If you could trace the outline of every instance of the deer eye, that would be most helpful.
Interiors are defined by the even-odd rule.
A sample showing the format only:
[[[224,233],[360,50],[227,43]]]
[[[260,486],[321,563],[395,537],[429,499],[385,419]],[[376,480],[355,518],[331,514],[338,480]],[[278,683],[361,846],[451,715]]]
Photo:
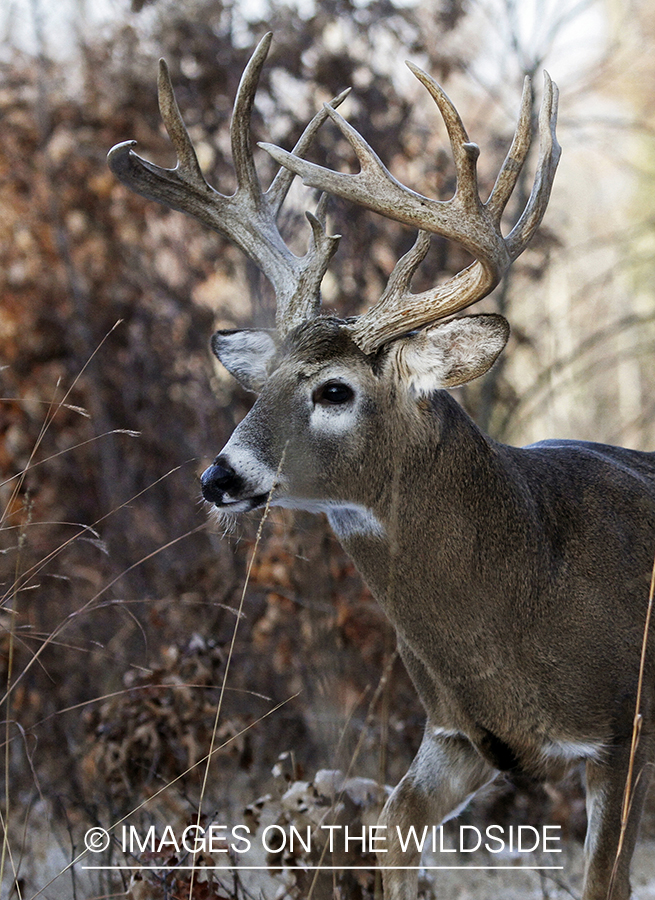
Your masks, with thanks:
[[[336,381],[329,381],[315,389],[312,396],[313,402],[317,404],[330,405],[336,405],[348,403],[354,396],[354,392],[350,386],[342,382]]]

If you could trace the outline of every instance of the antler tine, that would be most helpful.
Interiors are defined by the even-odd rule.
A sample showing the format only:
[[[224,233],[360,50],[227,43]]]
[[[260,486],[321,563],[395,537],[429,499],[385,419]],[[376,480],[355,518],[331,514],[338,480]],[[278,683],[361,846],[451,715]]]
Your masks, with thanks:
[[[126,186],[145,197],[184,212],[188,212],[204,220],[203,212],[197,203],[193,204],[193,211],[189,210],[189,192],[203,196],[213,191],[202,175],[195,152],[179,111],[174,95],[167,66],[164,60],[160,60],[158,79],[158,96],[161,115],[178,157],[176,169],[165,169],[139,157],[132,149],[137,141],[128,141],[117,144],[108,153],[108,163],[112,171]],[[209,222],[210,227],[215,227],[215,223]]]
[[[402,298],[408,293],[412,278],[421,263],[425,258],[430,248],[430,233],[425,231],[419,231],[416,238],[415,242],[410,249],[396,264],[389,278],[384,291],[374,308],[379,312],[383,311],[385,307],[394,305],[398,298]]]
[[[196,154],[182,117],[175,97],[168,67],[165,59],[160,59],[158,74],[158,102],[161,116],[176,153],[178,160],[177,170],[179,175],[200,189],[208,186],[200,168]]]
[[[409,287],[411,278],[429,249],[430,232],[420,232],[416,244],[396,265],[412,263],[390,291],[389,284],[396,281],[396,268],[392,271],[387,288],[378,302],[355,320],[351,326],[351,337],[364,353],[373,354],[383,345],[414,330],[424,327],[459,312],[486,296],[498,282],[490,280],[489,273],[478,260],[439,286],[420,293],[412,293]],[[427,237],[427,245],[421,257],[416,248],[423,234]]]
[[[478,145],[470,141],[463,123],[455,107],[436,80],[408,60],[406,64],[410,70],[429,92],[437,104],[447,129],[456,172],[458,197],[463,207],[478,210],[481,206],[478,190],[477,175],[477,162],[480,152]]]
[[[433,217],[440,211],[448,218],[448,202],[429,199],[407,188],[395,179],[375,152],[359,133],[336,111],[326,106],[327,113],[351,145],[360,164],[360,172],[353,174],[336,172],[296,156],[292,153],[269,143],[262,142],[258,145],[267,151],[275,161],[301,177],[306,185],[337,196],[409,225],[422,227],[421,218]],[[429,211],[422,208],[423,202],[429,204]],[[437,228],[432,229],[423,222],[423,227],[436,232]]]
[[[285,199],[295,175],[292,171],[281,165],[265,195],[268,199],[276,215]],[[314,137],[320,128],[328,118],[328,111],[323,107],[313,118],[306,127],[292,151],[293,155],[302,156],[306,153]],[[334,110],[339,107],[350,93],[351,89],[347,88],[326,105]]]
[[[543,218],[549,199],[557,166],[561,155],[561,149],[556,136],[556,127],[558,108],[559,90],[546,71],[544,71],[544,92],[539,117],[540,150],[536,174],[531,193],[525,208],[518,221],[506,239],[507,248],[512,260],[518,257],[528,244]]]
[[[237,183],[240,188],[249,192],[255,202],[260,202],[262,193],[253,160],[250,124],[254,101],[262,69],[269,51],[273,33],[268,33],[260,42],[245,69],[240,82],[234,107],[231,125],[231,145]],[[284,167],[280,167],[271,185],[264,194],[275,215],[279,212],[295,175]],[[329,115],[323,107],[315,115],[305,128],[292,153],[298,155],[306,153],[314,137]],[[352,89],[347,88],[326,105],[334,109],[341,105]]]
[[[355,174],[338,173],[309,162],[269,144],[261,144],[277,162],[301,177],[306,184],[352,201],[392,219],[454,240],[470,251],[477,261],[444,284],[421,294],[411,294],[409,283],[422,258],[417,248],[427,248],[427,238],[421,237],[413,249],[399,264],[401,271],[394,270],[382,299],[351,325],[353,338],[363,351],[371,354],[388,341],[462,310],[487,295],[499,282],[513,260],[527,245],[544,214],[559,157],[559,148],[555,136],[557,90],[547,77],[540,117],[541,152],[534,185],[526,209],[506,240],[500,230],[500,219],[514,187],[530,147],[531,88],[528,80],[524,85],[520,116],[510,150],[487,203],[483,204],[479,198],[476,167],[479,150],[469,139],[459,114],[438,84],[413,64],[408,67],[428,90],[439,107],[449,135],[458,179],[455,194],[448,202],[427,198],[404,186],[394,178],[362,136],[334,110],[328,110],[329,115],[352,146],[360,163],[360,171]]]
[[[273,284],[277,305],[276,322],[279,332],[285,333],[307,318],[316,314],[320,305],[320,284],[340,238],[325,234],[324,220],[311,218],[312,238],[309,250],[303,257],[296,257],[283,241],[276,223],[277,216],[288,191],[293,174],[286,171],[278,175],[267,192],[263,193],[254,165],[250,135],[250,121],[257,85],[271,42],[271,34],[267,34],[259,43],[244,72],[238,90],[231,125],[231,142],[238,189],[232,196],[222,195],[207,183],[201,171],[195,151],[179,110],[165,61],[160,62],[158,90],[161,115],[178,158],[175,169],[165,169],[140,157],[133,151],[134,141],[123,142],[110,150],[108,160],[110,168],[125,185],[139,194],[195,217],[233,242],[254,262]],[[304,152],[328,114],[322,109],[310,122],[297,145],[298,152]],[[335,107],[345,99],[345,92],[331,102]]]
[[[533,92],[530,78],[526,76],[524,81],[519,119],[511,145],[486,204],[486,208],[499,224],[500,220],[518,179],[531,145],[531,119]]]
[[[242,74],[235,101],[230,128],[233,163],[239,191],[247,191],[254,203],[259,206],[263,195],[254,164],[250,132],[251,119],[255,96],[263,66],[271,46],[272,34],[269,32],[261,39]]]
[[[336,172],[297,157],[291,153],[269,143],[258,144],[279,163],[301,177],[306,185],[323,190],[405,224],[446,236],[466,247],[477,258],[483,260],[490,270],[498,267],[498,254],[504,271],[506,253],[499,231],[491,227],[484,207],[477,196],[475,165],[478,153],[477,145],[471,143],[461,125],[463,138],[455,137],[454,152],[460,178],[455,195],[448,201],[435,200],[424,196],[408,188],[397,181],[363,137],[336,110],[325,108],[328,114],[352,146],[361,167],[359,172],[354,174]],[[448,117],[447,126],[452,134],[457,135],[457,123],[449,113],[455,109],[441,91]],[[477,223],[471,221],[471,217],[478,219]]]

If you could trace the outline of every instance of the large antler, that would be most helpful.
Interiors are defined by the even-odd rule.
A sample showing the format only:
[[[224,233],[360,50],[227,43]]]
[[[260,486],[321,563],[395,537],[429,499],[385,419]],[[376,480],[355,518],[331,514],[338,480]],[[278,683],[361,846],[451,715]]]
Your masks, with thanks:
[[[459,311],[487,295],[499,282],[515,258],[524,250],[542,219],[547,205],[560,153],[555,134],[558,90],[546,73],[543,99],[539,118],[540,154],[531,195],[516,225],[505,239],[501,233],[500,221],[526,158],[531,142],[531,121],[532,91],[529,78],[525,79],[519,120],[510,149],[488,200],[483,204],[479,197],[476,166],[480,148],[469,139],[458,112],[436,81],[409,62],[410,69],[436,101],[446,125],[453,153],[457,177],[456,193],[448,202],[427,198],[404,186],[394,178],[361,135],[331,108],[325,110],[353,147],[362,168],[355,174],[338,173],[309,162],[270,144],[260,144],[279,163],[303,178],[305,184],[352,201],[390,218],[421,229],[416,244],[398,263],[380,300],[352,324],[352,337],[364,352],[371,353],[388,341]],[[477,261],[444,284],[420,294],[412,294],[409,286],[413,275],[429,249],[429,233],[439,234],[460,243]]]
[[[305,256],[297,257],[286,246],[275,222],[294,176],[288,168],[281,168],[267,191],[262,190],[254,166],[250,135],[250,119],[259,78],[273,36],[269,33],[260,41],[243,74],[236,98],[231,125],[231,143],[238,190],[231,196],[222,195],[209,185],[201,172],[197,157],[176,102],[166,63],[161,59],[158,83],[159,105],[163,121],[179,158],[175,169],[162,168],[140,157],[132,149],[137,142],[129,141],[116,145],[108,154],[108,165],[122,182],[137,193],[195,217],[233,242],[256,264],[272,283],[276,294],[278,332],[283,334],[317,313],[320,302],[320,284],[338,244],[339,236],[328,236],[325,231],[325,202],[320,201],[316,216],[306,213],[312,229],[311,245]],[[346,90],[318,113],[307,126],[293,152],[302,155],[329,114],[348,95]]]

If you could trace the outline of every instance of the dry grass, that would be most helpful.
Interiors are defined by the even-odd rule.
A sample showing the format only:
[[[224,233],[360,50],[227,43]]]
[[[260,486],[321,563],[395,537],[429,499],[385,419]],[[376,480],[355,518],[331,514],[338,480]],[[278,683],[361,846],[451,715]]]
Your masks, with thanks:
[[[267,551],[257,557],[269,510],[263,515],[253,542],[237,606],[218,604],[233,623],[220,644],[204,636],[184,634],[181,642],[150,647],[148,666],[128,669],[121,689],[97,691],[101,681],[90,676],[85,697],[71,703],[71,692],[52,667],[52,657],[61,654],[72,683],[84,680],[85,659],[97,654],[102,660],[112,639],[99,615],[118,610],[133,631],[149,641],[148,626],[140,623],[135,601],[120,595],[119,589],[132,573],[193,535],[207,531],[204,516],[196,527],[168,540],[86,592],[79,583],[80,559],[92,568],[95,555],[103,553],[102,528],[117,512],[134,507],[178,470],[173,470],[89,525],[74,526],[72,534],[50,546],[31,540],[32,529],[54,525],[35,517],[36,508],[23,489],[37,468],[45,474],[57,454],[40,452],[63,410],[84,413],[68,402],[75,383],[65,390],[58,387],[25,465],[8,484],[1,532],[9,582],[3,598],[3,651],[5,665],[3,767],[6,788],[1,823],[0,883],[18,898],[64,895],[116,895],[116,876],[97,873],[91,881],[84,877],[90,854],[80,846],[85,829],[95,824],[114,836],[123,823],[134,822],[143,827],[151,821],[210,823],[217,813],[217,794],[226,783],[210,787],[217,771],[209,765],[221,759],[237,771],[253,753],[251,734],[259,729],[261,745],[281,732],[268,724],[288,705],[298,700],[298,691],[275,701],[270,693],[243,688],[244,677],[238,671],[234,686],[227,681],[232,660],[252,651],[252,632],[245,647],[238,644],[238,624],[252,618],[244,609],[252,574],[256,590],[269,586],[268,611],[289,605],[282,595],[269,590],[289,591],[289,568],[274,533],[267,535]],[[191,898],[248,896],[236,873],[226,881],[182,875],[171,858],[161,860],[166,869],[150,878],[139,874],[124,882],[118,892],[135,898],[185,895]],[[36,856],[34,840],[44,832],[34,817],[50,815],[50,841],[69,830],[69,861],[49,872],[49,865],[31,867],[27,858]],[[56,599],[47,590],[51,572],[67,572],[54,580],[75,584],[71,605],[62,611],[54,602],[47,631],[33,627],[33,598]],[[374,692],[362,730],[358,727],[360,702],[352,703],[339,739],[342,755],[349,752],[345,731],[354,730],[359,751],[379,726],[373,719],[381,688]],[[59,732],[72,735],[61,767],[42,736],[60,721]],[[261,648],[277,630],[280,636],[280,612],[254,636]],[[253,797],[235,790],[229,800],[230,813]],[[149,614],[159,618],[169,611],[167,602],[149,604]],[[300,764],[279,792],[279,801],[303,772]],[[105,864],[116,865],[115,841],[101,858]],[[256,761],[258,781],[266,758],[275,759],[279,751],[269,747],[268,756]],[[283,806],[269,802],[269,815],[283,816]],[[356,623],[347,616],[341,620],[345,635]],[[154,862],[146,857],[126,861],[135,866]],[[79,441],[62,453],[75,454],[83,443]],[[279,665],[290,660],[288,649]],[[106,687],[114,680],[109,669]],[[284,617],[292,622],[292,608]]]
[[[305,625],[290,597],[296,554],[285,549],[291,541],[286,517],[268,524],[268,507],[252,540],[237,539],[237,549],[247,542],[248,557],[236,604],[220,604],[225,617],[220,643],[186,628],[180,641],[154,645],[148,616],[158,628],[171,616],[175,630],[185,626],[170,601],[153,602],[140,612],[138,599],[118,594],[121,581],[193,534],[206,532],[204,517],[195,528],[173,537],[89,590],[74,590],[68,610],[54,603],[49,629],[38,633],[30,624],[34,597],[51,598],[47,589],[49,566],[63,572],[73,563],[79,585],[80,557],[90,565],[101,548],[103,526],[113,514],[136,505],[174,473],[169,473],[92,523],[44,550],[29,537],[38,524],[33,503],[15,490],[37,467],[45,472],[53,457],[39,452],[72,393],[61,388],[48,406],[38,445],[11,486],[1,532],[5,539],[13,537],[4,558],[11,559],[11,589],[4,594],[5,716],[3,766],[6,788],[2,822],[2,884],[18,898],[124,896],[133,900],[242,898],[284,890],[286,897],[374,897],[374,860],[365,854],[338,855],[338,865],[364,866],[359,870],[331,872],[326,846],[317,840],[310,854],[269,854],[260,860],[270,871],[248,881],[232,855],[233,872],[208,874],[202,867],[216,861],[197,855],[198,871],[184,869],[194,858],[147,851],[123,858],[117,837],[126,822],[142,830],[172,822],[178,828],[220,820],[242,821],[247,806],[254,834],[260,819],[289,829],[329,821],[358,826],[375,821],[384,797],[354,773],[369,770],[373,785],[398,780],[414,749],[402,734],[420,735],[421,713],[408,731],[405,691],[411,691],[390,644],[380,641],[381,619],[361,619],[361,584],[340,572],[337,583],[342,590],[358,590],[351,602],[342,594],[340,613],[323,624],[356,647],[360,659],[346,654],[329,684],[342,692],[341,707],[324,705],[334,736],[322,759],[339,760],[344,773],[304,775],[309,755],[301,740],[291,741],[275,766],[274,789],[262,802],[253,801],[255,784],[270,784],[270,759],[279,756],[279,716],[300,703],[303,716],[316,715],[316,705],[290,690],[281,699],[249,682],[254,653],[270,681],[270,662],[281,671],[296,668],[304,647],[290,644],[289,629],[305,628],[317,610],[309,608]],[[148,666],[127,665],[120,688],[109,690],[113,672],[89,680],[85,697],[71,704],[60,665],[51,679],[53,654],[61,653],[73,684],[84,678],[85,660],[97,653],[102,661],[113,638],[100,616],[118,611],[133,633],[149,642]],[[323,631],[310,631],[304,637],[310,656],[321,652],[314,671],[298,668],[299,678],[284,680],[305,690],[339,658]],[[31,867],[37,833],[43,841],[43,827],[36,819],[48,814],[50,843],[69,833],[68,861]],[[105,853],[90,855],[81,842],[85,830],[101,826],[113,839]],[[63,767],[43,736],[57,722],[70,743]],[[497,816],[504,793],[498,791],[473,814]],[[253,616],[252,599],[266,585],[264,610]],[[516,820],[518,810],[511,800],[503,815]],[[110,867],[112,871],[87,871],[89,862]],[[535,798],[530,802],[554,809],[554,801]],[[254,765],[257,777],[242,777]],[[266,756],[261,744],[274,744]],[[240,626],[247,632],[241,645]],[[429,877],[423,890],[432,891]]]

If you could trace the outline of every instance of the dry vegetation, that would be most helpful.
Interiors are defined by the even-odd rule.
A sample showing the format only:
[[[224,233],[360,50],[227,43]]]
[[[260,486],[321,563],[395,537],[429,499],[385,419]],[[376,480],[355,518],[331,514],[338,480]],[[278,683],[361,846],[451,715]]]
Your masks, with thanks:
[[[256,37],[270,26],[277,36],[260,92],[256,137],[290,145],[310,112],[349,83],[357,90],[347,114],[400,178],[436,196],[449,196],[452,174],[429,108],[411,112],[418,96],[397,75],[397,61],[409,55],[459,91],[482,43],[470,40],[477,20],[456,1],[395,8],[390,2],[320,4],[321,12],[304,20],[280,3],[248,32],[231,4],[162,2],[81,43],[72,66],[52,61],[47,53],[6,55],[1,65],[0,198],[0,376],[1,572],[0,657],[3,689],[3,890],[19,897],[128,896],[135,900],[182,897],[307,896],[308,875],[288,874],[245,884],[236,876],[190,882],[189,875],[87,876],[78,865],[45,885],[82,852],[85,830],[126,820],[140,828],[214,821],[305,823],[327,813],[352,824],[373,817],[382,797],[363,782],[337,783],[325,768],[393,784],[403,774],[421,737],[423,713],[394,650],[393,633],[325,524],[316,517],[275,512],[264,525],[240,616],[238,610],[258,522],[242,522],[233,536],[216,533],[199,501],[198,476],[250,402],[211,364],[207,341],[216,323],[260,323],[270,317],[270,297],[257,276],[216,234],[125,191],[105,167],[106,150],[121,139],[137,138],[141,152],[165,164],[172,156],[159,122],[154,86],[156,56],[168,57],[182,108],[211,183],[229,186],[225,129],[238,79]],[[603,439],[605,423],[627,430],[631,444],[655,447],[653,304],[645,262],[630,305],[621,307],[578,266],[571,212],[557,208],[505,291],[489,303],[505,305],[516,328],[506,367],[464,398],[480,422],[518,441],[563,420],[580,436]],[[379,295],[386,274],[413,236],[367,213],[334,203],[331,228],[346,235],[325,289],[327,301],[348,315]],[[579,779],[562,786],[502,785],[477,804],[468,821],[559,823],[578,841],[585,830]],[[464,114],[485,148],[488,179],[504,155],[512,117],[490,118],[488,96],[472,95]],[[437,242],[420,276],[427,284],[462,265],[461,251]],[[557,347],[562,288],[571,305],[586,289],[596,304],[564,310],[571,330],[582,320],[587,328]],[[373,876],[335,875],[339,897],[373,897]],[[343,142],[325,131],[314,148],[317,161],[344,159]],[[626,295],[636,275],[626,267],[608,283]],[[136,864],[172,866],[181,859],[143,852]],[[303,196],[286,226],[303,241]],[[314,898],[333,896],[332,877],[315,885]],[[112,844],[101,859],[134,866]],[[543,406],[543,395],[560,385],[557,403]],[[625,397],[638,384],[640,409]],[[206,788],[204,758],[214,750]],[[519,302],[528,289],[539,308]],[[623,252],[616,242],[608,251],[610,262]],[[534,400],[524,410],[526,381]]]

